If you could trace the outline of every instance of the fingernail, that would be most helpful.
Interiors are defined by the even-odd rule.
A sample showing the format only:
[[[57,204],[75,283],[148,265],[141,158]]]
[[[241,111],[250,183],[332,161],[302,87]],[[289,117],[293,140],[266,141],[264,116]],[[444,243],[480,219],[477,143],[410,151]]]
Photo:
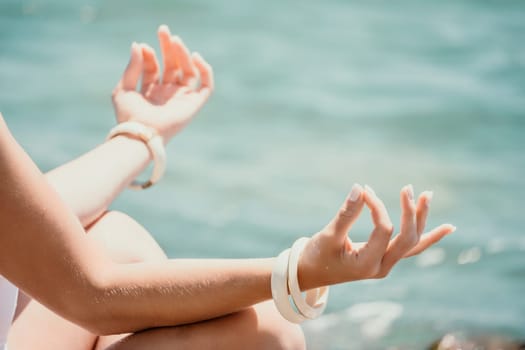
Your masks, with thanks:
[[[413,202],[414,200],[414,193],[413,186],[410,184],[406,186],[406,190],[408,195],[409,200]]]
[[[181,38],[177,35],[173,35],[170,40],[171,40],[171,43],[174,43],[179,45],[183,45],[183,42]]]
[[[450,233],[452,233],[456,231],[457,227],[453,225],[450,226],[452,226],[451,229]]]
[[[349,198],[351,200],[349,201],[355,202],[360,196],[362,192],[362,187],[358,184],[357,183],[352,186],[352,187]]]
[[[141,43],[141,47],[150,51],[153,51],[153,48],[149,45],[146,43]]]
[[[430,204],[433,198],[433,191],[426,191],[426,199],[425,203],[427,207],[431,205]]]
[[[370,186],[366,185],[365,186],[365,191],[366,191],[370,194],[374,196],[376,196],[375,192],[374,191]]]

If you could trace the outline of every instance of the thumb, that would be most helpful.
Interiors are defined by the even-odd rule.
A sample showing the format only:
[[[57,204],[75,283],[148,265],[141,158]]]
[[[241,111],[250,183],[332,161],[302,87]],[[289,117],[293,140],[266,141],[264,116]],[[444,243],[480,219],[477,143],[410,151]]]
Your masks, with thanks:
[[[338,212],[327,227],[331,235],[332,235],[342,242],[345,240],[349,230],[360,214],[364,205],[362,193],[363,193],[363,188],[358,184],[354,184],[350,192]]]

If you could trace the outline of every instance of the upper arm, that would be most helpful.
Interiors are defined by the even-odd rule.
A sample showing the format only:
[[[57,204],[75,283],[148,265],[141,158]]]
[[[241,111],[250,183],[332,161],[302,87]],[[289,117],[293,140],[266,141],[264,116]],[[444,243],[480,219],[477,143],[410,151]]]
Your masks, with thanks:
[[[78,317],[79,300],[89,301],[96,292],[98,271],[104,271],[109,260],[85,237],[82,226],[70,209],[64,204],[56,192],[52,189],[36,166],[13,138],[0,116],[0,273],[27,293],[61,315],[71,318]]]

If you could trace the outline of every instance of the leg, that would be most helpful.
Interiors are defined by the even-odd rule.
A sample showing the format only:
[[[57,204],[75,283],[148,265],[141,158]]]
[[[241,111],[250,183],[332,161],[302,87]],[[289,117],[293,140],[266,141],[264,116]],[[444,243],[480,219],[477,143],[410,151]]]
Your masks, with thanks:
[[[167,256],[148,231],[133,219],[124,213],[113,211],[105,214],[103,220],[99,220],[93,225],[88,228],[88,237],[92,238],[100,244],[102,249],[106,250],[114,261],[122,263],[129,263],[147,261],[166,260]]]
[[[97,338],[97,337],[84,329],[62,318],[32,299],[14,321],[9,331],[8,340],[8,345],[11,350],[28,350],[32,349],[53,350],[51,349],[64,350],[68,349],[75,350],[92,350]]]
[[[97,347],[97,350],[137,350],[142,349],[171,350],[182,349],[186,350],[215,349],[226,349],[231,350],[240,349],[297,350],[306,348],[304,336],[300,327],[292,324],[285,320],[279,315],[272,302],[265,302],[243,311],[216,319],[189,325],[176,327],[168,327],[149,330],[133,334],[118,341],[107,347]]]
[[[66,350],[92,350],[97,340],[97,336],[55,314],[34,300],[29,301],[22,297],[13,323],[9,333],[8,341],[10,349],[19,350],[41,349]],[[124,214],[117,212],[108,212],[88,228],[88,236],[100,243],[102,249],[106,249],[116,262],[132,262],[157,259],[166,259],[165,255],[158,245],[144,228]]]
[[[280,349],[297,350],[306,348],[303,331],[298,325],[294,325],[282,318],[271,301],[255,305],[249,309],[216,319],[178,327],[167,327],[148,330],[127,336],[119,335],[99,338],[97,343],[96,350],[149,349],[164,350],[185,349],[226,349],[230,350],[241,349],[263,349],[276,350]],[[138,261],[156,259],[166,259],[164,255],[155,250],[151,250],[147,252],[139,252]],[[115,223],[120,227],[127,227],[129,218],[121,215]],[[111,244],[107,247],[111,252],[113,256],[120,256],[119,248]],[[104,236],[104,229],[92,234]],[[131,257],[126,250],[124,257],[128,261]]]
[[[89,350],[96,349],[171,349],[175,348],[192,349],[305,349],[304,336],[300,327],[290,324],[280,316],[271,302],[262,303],[243,311],[217,319],[179,327],[170,327],[149,330],[131,335],[118,335],[106,337],[98,337],[54,314],[35,301],[31,301],[14,322],[9,335],[9,345],[12,350],[47,349]],[[145,229],[123,213],[112,212],[106,214],[88,229],[89,235],[101,245],[101,249],[106,249],[116,261],[124,263],[166,258],[164,253]]]

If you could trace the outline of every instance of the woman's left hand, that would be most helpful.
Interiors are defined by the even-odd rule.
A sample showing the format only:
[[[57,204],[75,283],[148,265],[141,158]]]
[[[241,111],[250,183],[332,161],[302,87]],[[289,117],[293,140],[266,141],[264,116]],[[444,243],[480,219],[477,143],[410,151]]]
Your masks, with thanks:
[[[432,192],[424,191],[416,201],[413,190],[410,185],[403,188],[400,195],[401,206],[402,210],[400,232],[395,237],[391,238],[394,229],[386,208],[384,204],[371,188],[367,187],[365,191],[358,185],[354,185],[353,189],[334,218],[326,227],[311,238],[305,247],[300,259],[298,275],[302,289],[309,289],[322,286],[366,279],[385,278],[399,260],[418,254],[434,244],[448,234],[454,232],[455,226],[448,224],[441,225],[423,235],[427,219]],[[374,227],[367,242],[353,242],[347,234],[359,216],[364,206],[368,206],[370,210]]]
[[[112,98],[118,122],[137,121],[153,128],[163,137],[165,144],[185,126],[189,123],[208,99],[213,89],[213,74],[211,66],[197,53],[191,54],[179,37],[171,35],[167,25],[159,26],[158,34],[164,66],[162,77],[160,73],[159,63],[154,50],[146,44],[132,43],[130,61],[121,79],[113,91]],[[141,81],[140,91],[137,91],[137,83]]]

